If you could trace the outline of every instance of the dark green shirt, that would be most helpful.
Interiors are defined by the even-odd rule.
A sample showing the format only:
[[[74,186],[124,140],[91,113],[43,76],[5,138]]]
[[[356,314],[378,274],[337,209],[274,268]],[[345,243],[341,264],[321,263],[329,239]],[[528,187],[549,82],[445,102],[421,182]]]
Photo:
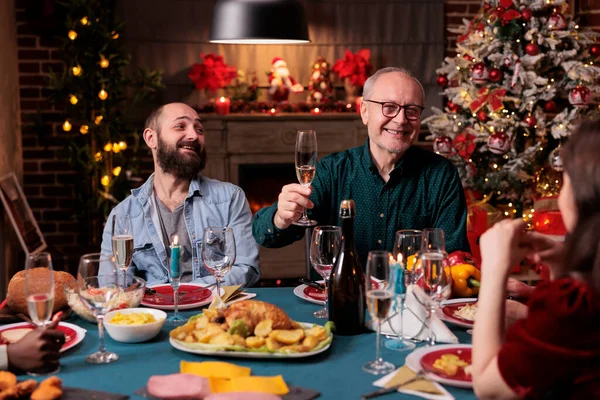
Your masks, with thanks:
[[[390,174],[388,182],[383,180],[372,160],[368,140],[365,145],[326,156],[318,163],[311,198],[316,207],[308,211],[309,217],[318,221],[319,225],[340,225],[339,208],[342,199],[353,199],[356,205],[355,232],[355,244],[364,268],[369,250],[392,250],[395,232],[401,229],[441,228],[445,231],[446,249],[448,253],[458,250],[470,251],[466,233],[467,207],[458,172],[451,162],[441,156],[414,146],[409,148]],[[276,203],[258,211],[253,220],[253,236],[260,245],[271,248],[283,247],[302,238],[306,229],[292,225],[288,229],[280,230],[274,226],[273,217],[278,207]]]

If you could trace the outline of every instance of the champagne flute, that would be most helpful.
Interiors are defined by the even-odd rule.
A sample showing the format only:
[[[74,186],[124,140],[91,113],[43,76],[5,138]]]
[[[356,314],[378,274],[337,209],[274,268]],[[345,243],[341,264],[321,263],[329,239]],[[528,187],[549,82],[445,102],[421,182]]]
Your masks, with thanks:
[[[316,174],[317,154],[317,144],[316,131],[312,130],[299,130],[297,133],[295,155],[295,164],[297,177],[300,184],[306,187],[310,187]],[[316,221],[308,219],[306,208],[304,208],[302,218],[292,224],[302,226],[313,226],[317,224]]]
[[[181,247],[179,241],[178,235],[173,235],[171,239],[170,252],[170,265],[168,271],[171,285],[173,289],[174,303],[174,314],[166,319],[165,322],[168,325],[180,325],[188,321],[179,315],[178,305],[179,299],[179,290],[181,274],[180,255],[181,257]]]
[[[331,272],[339,255],[342,234],[341,227],[335,226],[319,226],[313,229],[310,251],[310,259],[314,269],[324,280],[325,303],[324,308],[313,313],[316,318],[328,318],[328,288]]]
[[[390,261],[394,261],[392,254],[386,251],[372,251],[368,253],[367,268],[366,297],[368,310],[372,319],[376,324],[376,359],[363,365],[363,370],[375,375],[386,374],[394,370],[394,365],[389,362],[383,360],[380,354],[381,328],[382,322],[386,319],[391,306],[393,294],[390,279]]]
[[[416,258],[416,254],[420,251],[423,239],[423,232],[419,230],[400,230],[396,232],[393,250],[393,254],[395,261],[392,268],[394,279],[394,291],[396,298],[396,311],[399,316],[400,325],[397,333],[398,339],[390,339],[385,342],[385,347],[392,350],[403,351],[414,349],[416,347],[414,343],[404,339],[403,332],[403,320],[404,304],[406,297],[407,289],[414,281],[413,275]]]
[[[423,230],[423,242],[422,247],[423,251],[436,251],[445,252],[445,240],[444,233],[443,229],[439,228],[428,228]]]
[[[442,301],[447,299],[451,296],[452,284],[451,267],[444,268],[444,261],[447,256],[445,252],[437,251],[423,251],[418,254],[417,262],[423,274],[422,290],[425,295],[425,303],[427,307],[429,324],[428,329],[428,345],[432,346],[435,345],[435,338],[433,334],[432,321],[435,311],[440,305]]]
[[[205,268],[215,277],[216,283],[216,295],[220,298],[221,295],[220,288],[221,283],[224,277],[231,269],[235,261],[236,255],[236,246],[234,234],[232,228],[228,227],[209,227],[204,229],[204,234],[202,244],[202,257]],[[217,308],[224,308],[225,304],[221,302],[217,304]]]
[[[128,215],[118,215],[114,214],[112,222],[112,251],[115,258],[116,264],[123,274],[123,288],[125,291],[127,282],[126,279],[127,271],[132,261],[134,243],[132,223]]]
[[[54,280],[52,259],[50,254],[46,252],[29,254],[26,259],[24,288],[29,316],[38,329],[44,329],[48,324],[51,318],[54,304]],[[28,371],[28,375],[39,376],[56,373],[61,369],[58,365],[53,371],[46,371],[48,370],[34,372]]]
[[[103,323],[105,314],[110,310],[121,291],[118,283],[118,279],[114,257],[110,255],[95,253],[83,255],[80,260],[77,279],[78,283],[78,292],[81,300],[93,313],[97,320],[98,325],[99,339],[98,350],[84,358],[88,363],[97,364],[111,363],[118,360],[119,356],[115,353],[109,352],[106,349],[104,339],[104,327]]]

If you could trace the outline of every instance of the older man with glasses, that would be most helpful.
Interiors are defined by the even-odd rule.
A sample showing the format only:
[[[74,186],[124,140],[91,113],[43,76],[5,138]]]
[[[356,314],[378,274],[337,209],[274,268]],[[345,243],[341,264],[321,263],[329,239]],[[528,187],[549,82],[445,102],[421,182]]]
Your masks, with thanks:
[[[467,210],[464,194],[457,171],[450,161],[432,152],[413,146],[419,135],[424,101],[424,89],[420,82],[408,71],[402,68],[390,67],[379,70],[367,80],[364,87],[361,117],[368,130],[368,138],[365,145],[325,157],[318,163],[316,175],[311,188],[293,184],[284,186],[276,203],[259,211],[253,221],[253,235],[257,242],[266,247],[282,247],[302,238],[306,230],[291,224],[301,217],[304,206],[309,209],[309,216],[320,224],[339,225],[338,209],[342,199],[354,199],[357,211],[355,222],[355,242],[363,267],[369,250],[392,250],[395,231],[402,229],[442,228],[446,236],[446,248],[448,252],[458,250],[469,251],[466,229]]]

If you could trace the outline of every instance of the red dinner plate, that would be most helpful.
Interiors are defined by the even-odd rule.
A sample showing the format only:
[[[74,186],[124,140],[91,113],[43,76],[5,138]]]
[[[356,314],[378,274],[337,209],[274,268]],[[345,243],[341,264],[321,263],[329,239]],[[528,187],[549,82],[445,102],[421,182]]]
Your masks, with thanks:
[[[327,295],[324,290],[320,290],[309,286],[306,286],[303,291],[306,296],[319,301],[325,301],[327,296]]]
[[[442,349],[425,354],[420,360],[421,366],[425,371],[436,375],[446,380],[464,382],[472,382],[471,375],[466,374],[463,368],[459,368],[456,375],[452,376],[448,376],[442,371],[434,367],[433,365],[435,361],[445,354],[452,354],[457,356],[462,360],[471,365],[471,348],[450,348],[448,349]]]
[[[188,284],[184,284],[179,287],[180,298],[178,304],[180,309],[185,309],[197,307],[210,303],[212,296],[212,291],[199,285]],[[145,294],[142,300],[141,305],[162,309],[173,309],[174,305],[173,287],[169,284],[163,284],[161,285],[151,286],[157,293],[152,295],[148,294]]]
[[[459,308],[464,306],[468,304],[473,304],[477,301],[465,301],[463,302],[458,302],[450,304],[445,304],[442,309],[443,317],[450,322],[457,322],[463,325],[468,325],[473,328],[474,322],[460,317],[454,314]]]
[[[85,331],[70,324],[62,322],[58,325],[57,329],[63,332],[65,336],[65,342],[61,348],[61,352],[69,349],[73,347],[81,341],[85,335]],[[35,325],[33,325],[26,323],[18,323],[16,324],[12,324],[0,329],[0,333],[12,330],[19,329],[30,328],[35,329]],[[0,334],[0,344],[9,344],[4,342]]]

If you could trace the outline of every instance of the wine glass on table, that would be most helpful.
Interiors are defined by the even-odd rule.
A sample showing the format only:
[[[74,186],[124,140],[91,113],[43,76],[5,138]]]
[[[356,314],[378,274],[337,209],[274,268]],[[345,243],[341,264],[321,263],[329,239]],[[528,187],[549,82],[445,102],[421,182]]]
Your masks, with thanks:
[[[423,230],[423,240],[422,247],[423,251],[437,251],[444,252],[446,251],[445,244],[445,238],[443,229],[439,228],[428,228]]]
[[[390,339],[385,342],[385,347],[392,350],[403,351],[410,350],[415,348],[415,344],[407,340],[404,340],[403,331],[403,324],[404,304],[406,297],[408,287],[414,282],[413,273],[416,260],[416,254],[420,251],[423,239],[423,232],[419,230],[400,230],[396,232],[392,253],[395,261],[392,265],[393,287],[396,298],[396,311],[399,316],[400,325],[397,332],[398,339]]]
[[[313,313],[316,318],[328,318],[328,290],[329,281],[332,269],[339,255],[342,234],[341,227],[335,226],[318,226],[313,229],[310,250],[310,259],[314,269],[324,280],[325,303],[324,308]]]
[[[168,317],[164,322],[168,325],[180,325],[186,322],[187,320],[179,315],[179,308],[178,304],[179,300],[179,291],[181,275],[181,265],[180,261],[181,255],[181,247],[178,236],[176,234],[171,237],[170,252],[169,265],[168,272],[171,286],[173,290],[174,302],[174,311],[173,315]]]
[[[54,303],[54,280],[52,259],[50,254],[46,252],[28,254],[26,261],[24,288],[29,315],[32,322],[36,325],[37,329],[44,329],[49,324],[52,314]],[[54,370],[32,371],[27,371],[31,376],[38,376],[57,373],[60,369],[58,365]]]
[[[372,320],[376,326],[376,359],[363,365],[363,370],[376,375],[382,374],[386,374],[394,370],[394,365],[389,362],[383,360],[380,354],[381,330],[381,324],[387,317],[391,306],[393,294],[390,278],[390,262],[394,262],[392,254],[386,251],[371,251],[368,255],[367,263],[366,296],[367,307]]]
[[[206,269],[214,276],[216,283],[216,296],[220,299],[221,294],[220,287],[225,275],[230,271],[235,261],[236,255],[236,246],[234,234],[232,228],[228,227],[209,227],[204,230],[202,245],[202,253],[203,263]],[[224,308],[225,304],[222,301],[217,303],[217,308]]]
[[[414,289],[422,293],[421,300],[427,307],[429,324],[428,329],[428,345],[432,346],[435,345],[435,338],[432,325],[433,316],[437,308],[439,308],[442,302],[450,297],[452,288],[452,280],[451,267],[444,267],[444,261],[447,256],[446,252],[436,251],[421,251],[418,255],[416,268],[422,272],[423,280],[417,284],[418,288]]]
[[[131,220],[128,215],[118,215],[114,214],[112,221],[112,251],[117,266],[121,271],[123,275],[123,288],[125,291],[127,282],[126,278],[128,269],[132,261],[134,242],[132,225]]]
[[[104,319],[105,315],[113,306],[121,291],[118,281],[117,272],[114,257],[111,255],[96,253],[83,255],[80,260],[77,279],[79,296],[84,305],[88,307],[97,319],[99,336],[99,341],[98,350],[84,358],[88,363],[97,364],[111,363],[118,360],[119,356],[115,353],[106,351],[104,339]]]
[[[306,187],[310,187],[316,174],[317,154],[317,144],[316,131],[312,130],[299,130],[297,133],[295,155],[295,164],[297,177],[300,184]],[[316,221],[308,219],[306,209],[304,209],[301,218],[293,223],[295,225],[307,227],[313,226],[317,224]]]

